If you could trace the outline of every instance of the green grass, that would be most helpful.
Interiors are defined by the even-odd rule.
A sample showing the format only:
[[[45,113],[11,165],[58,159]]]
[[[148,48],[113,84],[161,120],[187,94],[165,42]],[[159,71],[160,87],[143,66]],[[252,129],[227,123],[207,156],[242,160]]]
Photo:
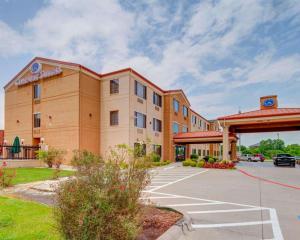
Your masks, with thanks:
[[[55,221],[53,216],[53,212],[52,208],[36,203],[11,198],[1,197],[0,195],[0,240],[33,240],[31,239],[39,240],[55,240],[62,239],[59,234],[55,227]]]
[[[26,183],[37,181],[48,180],[53,178],[53,175],[55,170],[54,169],[44,168],[16,168],[14,169],[6,169],[6,171],[16,171],[16,176],[13,180],[12,183],[13,185],[17,184]],[[62,170],[61,171],[59,175],[60,177],[69,176],[74,175],[74,171],[70,171]]]

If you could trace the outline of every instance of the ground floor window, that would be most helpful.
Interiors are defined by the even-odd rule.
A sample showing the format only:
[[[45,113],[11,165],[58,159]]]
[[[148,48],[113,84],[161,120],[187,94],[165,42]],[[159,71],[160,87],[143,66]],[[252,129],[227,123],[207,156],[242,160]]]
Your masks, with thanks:
[[[207,156],[209,156],[209,150],[205,151],[207,152]]]
[[[205,154],[205,150],[203,150],[203,152],[202,156],[203,156],[207,155]]]
[[[161,158],[162,154],[162,149],[161,145],[153,145],[153,152],[160,156]]]
[[[136,143],[134,143],[134,154],[139,157],[147,155],[146,154],[146,144]]]
[[[192,149],[192,154],[197,154],[196,151],[196,149]]]
[[[34,113],[34,128],[39,128],[41,125],[41,114],[39,113]]]
[[[201,156],[201,151],[202,150],[198,149],[198,155]]]

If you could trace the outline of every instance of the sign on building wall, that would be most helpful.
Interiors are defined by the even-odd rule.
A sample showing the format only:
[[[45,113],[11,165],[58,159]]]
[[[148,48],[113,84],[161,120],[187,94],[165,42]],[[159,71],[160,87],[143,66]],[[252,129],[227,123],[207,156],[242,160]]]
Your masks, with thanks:
[[[56,67],[53,69],[45,71],[42,70],[42,64],[37,62],[35,62],[31,65],[30,70],[33,75],[23,78],[16,80],[15,85],[18,86],[26,85],[26,84],[37,81],[41,79],[43,79],[58,75],[62,73],[62,69],[60,67]]]

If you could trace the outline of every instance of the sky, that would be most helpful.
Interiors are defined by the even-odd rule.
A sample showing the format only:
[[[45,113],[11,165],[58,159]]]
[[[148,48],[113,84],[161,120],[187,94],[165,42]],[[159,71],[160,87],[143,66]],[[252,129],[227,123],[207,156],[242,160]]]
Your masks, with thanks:
[[[3,86],[35,56],[51,58],[79,63],[101,73],[127,67],[131,67],[164,89],[182,88],[192,104],[192,108],[208,119],[213,119],[220,116],[259,108],[259,97],[272,94],[278,95],[280,107],[300,107],[300,0],[245,0],[241,1],[231,0],[167,0],[161,1],[157,0],[100,0],[0,0],[0,129],[4,127],[4,97]],[[262,139],[270,137],[277,138],[277,132],[266,134],[249,134],[243,137],[243,144],[247,145],[256,143]],[[300,132],[280,133],[280,137],[289,143],[300,143]]]

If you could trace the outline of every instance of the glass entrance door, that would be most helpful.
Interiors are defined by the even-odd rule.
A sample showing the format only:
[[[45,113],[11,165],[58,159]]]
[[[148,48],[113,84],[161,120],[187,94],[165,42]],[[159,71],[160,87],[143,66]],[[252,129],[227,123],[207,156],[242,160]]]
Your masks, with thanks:
[[[183,161],[185,160],[186,150],[186,146],[181,146],[177,145],[176,147],[175,145],[175,160],[178,161]]]

